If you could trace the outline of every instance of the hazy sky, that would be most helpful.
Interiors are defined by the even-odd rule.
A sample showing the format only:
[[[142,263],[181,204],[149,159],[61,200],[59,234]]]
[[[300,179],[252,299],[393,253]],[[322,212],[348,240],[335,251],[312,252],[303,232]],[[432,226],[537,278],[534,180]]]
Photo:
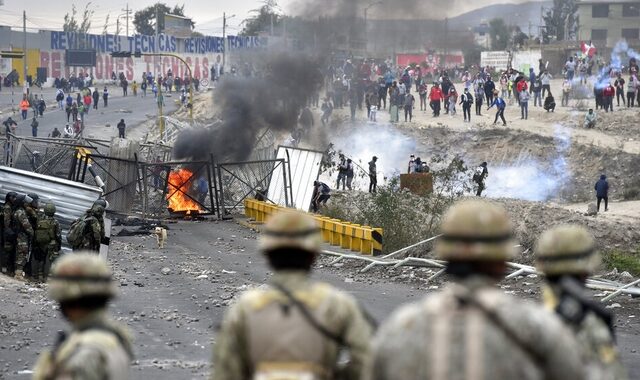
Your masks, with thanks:
[[[120,15],[124,15],[124,9],[127,4],[127,0],[106,0],[98,1],[78,0],[4,0],[4,6],[0,6],[0,25],[22,26],[22,10],[27,11],[27,28],[53,29],[58,30],[62,29],[64,15],[71,11],[72,4],[76,5],[80,15],[88,2],[90,6],[95,11],[92,20],[92,32],[101,33],[105,24],[106,15],[110,15],[108,30],[114,34],[116,27],[116,18]],[[250,11],[259,8],[264,2],[260,0],[160,0],[171,6],[185,4],[185,14],[196,22],[196,30],[206,35],[221,35],[223,11],[229,16],[236,15],[228,20],[228,34],[235,34],[242,29],[241,23],[252,15]],[[383,0],[386,6],[412,17],[430,17],[444,18],[445,15],[451,17],[483,6],[500,3],[520,3],[528,0],[448,0],[444,2],[440,0]],[[312,4],[324,11],[334,3],[358,2],[357,9],[365,4],[377,2],[374,0],[278,0],[277,2],[283,11],[289,13],[297,8],[296,4],[303,3]],[[134,12],[157,2],[159,0],[136,0],[128,2]],[[374,5],[369,14],[370,18],[384,17],[384,11]],[[407,4],[416,4],[416,9],[412,12],[403,11]],[[129,26],[131,35],[134,29],[131,16]],[[123,16],[121,22],[123,35],[125,21]],[[446,6],[439,6],[446,3]]]
[[[22,26],[22,10],[27,12],[27,26],[35,28],[62,29],[64,15],[71,11],[71,7],[74,3],[78,9],[78,13],[81,13],[87,3],[91,3],[90,7],[94,9],[94,15],[92,19],[92,27],[95,32],[101,32],[105,24],[105,17],[110,13],[109,30],[114,33],[116,26],[116,16],[125,14],[124,10],[127,4],[126,0],[106,0],[98,1],[76,0],[4,0],[4,6],[0,6],[0,24],[16,26]],[[222,17],[224,12],[229,16],[234,14],[237,16],[228,20],[228,33],[233,34],[242,28],[239,24],[245,19],[251,16],[250,11],[261,6],[261,0],[160,0],[171,6],[185,4],[185,14],[196,22],[196,29],[204,34],[213,35],[222,34]],[[137,0],[128,2],[134,12],[157,2],[157,0]],[[286,5],[289,0],[280,0],[277,4]],[[131,17],[129,27],[131,32],[133,26]],[[124,15],[120,22],[124,25]],[[121,31],[124,35],[124,26]]]

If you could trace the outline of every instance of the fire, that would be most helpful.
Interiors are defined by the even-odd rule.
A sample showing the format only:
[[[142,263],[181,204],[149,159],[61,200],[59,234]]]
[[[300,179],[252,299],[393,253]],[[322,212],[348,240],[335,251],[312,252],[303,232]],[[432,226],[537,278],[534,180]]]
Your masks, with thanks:
[[[201,211],[202,207],[193,199],[186,195],[187,193],[194,198],[198,198],[192,192],[192,185],[196,179],[192,171],[182,168],[169,172],[168,179],[168,194],[167,192],[168,208],[172,211],[187,211],[188,214],[192,211]]]

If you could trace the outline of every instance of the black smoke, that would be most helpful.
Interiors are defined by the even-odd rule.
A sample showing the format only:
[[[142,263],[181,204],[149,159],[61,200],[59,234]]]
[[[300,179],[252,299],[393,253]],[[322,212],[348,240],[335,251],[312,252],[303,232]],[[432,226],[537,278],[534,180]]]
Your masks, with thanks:
[[[293,131],[297,126],[298,115],[313,94],[319,93],[323,78],[318,60],[310,57],[284,54],[270,55],[265,53],[259,55],[254,62],[260,74],[247,77],[225,75],[214,93],[214,103],[219,121],[209,128],[188,130],[181,134],[174,145],[174,157],[178,159],[208,160],[211,154],[217,161],[242,161],[249,157],[261,131],[268,127],[273,131]]]

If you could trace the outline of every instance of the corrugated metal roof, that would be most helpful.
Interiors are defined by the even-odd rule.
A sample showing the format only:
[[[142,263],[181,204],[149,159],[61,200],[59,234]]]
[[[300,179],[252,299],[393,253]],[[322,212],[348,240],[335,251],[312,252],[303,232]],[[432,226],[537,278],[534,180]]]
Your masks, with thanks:
[[[0,166],[0,202],[4,202],[7,193],[11,191],[24,194],[32,193],[39,194],[41,207],[46,203],[53,203],[56,207],[56,218],[59,222],[63,230],[63,244],[66,244],[66,233],[71,223],[85,213],[102,194],[102,190],[97,187],[50,176],[4,166]]]

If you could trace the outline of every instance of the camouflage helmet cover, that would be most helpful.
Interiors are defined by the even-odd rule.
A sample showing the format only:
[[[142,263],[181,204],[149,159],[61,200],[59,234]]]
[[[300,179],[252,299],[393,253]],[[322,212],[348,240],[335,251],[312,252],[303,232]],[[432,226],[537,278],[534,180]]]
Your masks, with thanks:
[[[505,261],[512,258],[516,255],[515,242],[510,221],[506,211],[500,206],[486,201],[472,200],[466,200],[454,204],[445,214],[441,227],[442,236],[436,241],[435,252],[440,259],[451,261]]]
[[[62,256],[54,265],[49,282],[49,294],[51,298],[59,302],[75,300],[87,297],[98,296],[102,296],[110,298],[116,295],[116,288],[112,278],[112,273],[107,263],[96,254],[87,252],[81,252],[77,253],[73,253]]]
[[[45,215],[50,216],[54,216],[56,212],[56,206],[52,203],[47,203],[44,207],[44,211]]]
[[[595,271],[600,263],[600,256],[595,249],[595,241],[589,232],[582,226],[566,224],[554,227],[544,232],[539,239],[536,246],[536,268],[549,276],[568,274],[589,274]]]
[[[279,249],[298,249],[314,253],[319,253],[321,242],[320,230],[318,224],[315,219],[307,214],[298,211],[286,210],[273,215],[267,222],[260,238],[260,246],[263,251],[267,252]]]
[[[99,217],[103,215],[105,210],[103,206],[99,205],[95,205],[91,208],[91,212],[94,216]]]

